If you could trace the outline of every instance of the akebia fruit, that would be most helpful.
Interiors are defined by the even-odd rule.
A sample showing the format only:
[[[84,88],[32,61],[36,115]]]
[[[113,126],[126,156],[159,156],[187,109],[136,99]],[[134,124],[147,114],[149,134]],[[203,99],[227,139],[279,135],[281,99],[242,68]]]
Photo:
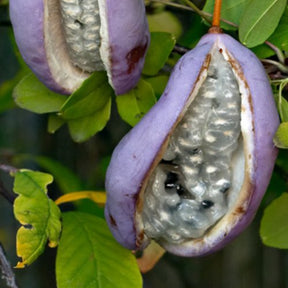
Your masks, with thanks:
[[[107,194],[106,217],[109,226],[116,239],[127,248],[135,250],[145,248],[152,238],[169,252],[184,256],[204,255],[220,249],[237,235],[251,222],[269,182],[277,153],[272,140],[279,123],[278,116],[269,82],[261,63],[254,54],[231,37],[220,33],[208,33],[200,41],[196,47],[181,58],[175,67],[165,90],[159,101],[123,139],[115,149],[107,172],[106,185]]]
[[[139,79],[144,62],[145,54],[149,45],[150,38],[145,13],[145,8],[143,0],[85,0],[81,1],[75,0],[10,0],[10,15],[17,44],[24,60],[43,83],[51,89],[60,93],[69,94],[79,87],[84,80],[94,71],[106,70],[111,85],[117,94],[125,93],[136,85]]]

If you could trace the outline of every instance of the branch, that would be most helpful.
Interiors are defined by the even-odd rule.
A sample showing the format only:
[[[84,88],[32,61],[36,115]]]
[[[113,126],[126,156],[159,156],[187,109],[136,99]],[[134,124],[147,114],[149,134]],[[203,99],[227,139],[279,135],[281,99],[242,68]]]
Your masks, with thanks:
[[[12,204],[13,204],[15,199],[17,196],[13,193],[8,191],[5,187],[3,183],[0,178],[0,195],[1,195]],[[11,173],[15,173],[19,170],[16,168],[8,165],[2,164],[0,164],[0,170],[4,171],[5,172]]]
[[[5,254],[4,250],[1,244],[0,245],[0,266],[2,273],[2,279],[5,279],[6,281],[7,287],[12,288],[18,288],[17,284],[16,283],[15,276],[9,263],[5,255]]]

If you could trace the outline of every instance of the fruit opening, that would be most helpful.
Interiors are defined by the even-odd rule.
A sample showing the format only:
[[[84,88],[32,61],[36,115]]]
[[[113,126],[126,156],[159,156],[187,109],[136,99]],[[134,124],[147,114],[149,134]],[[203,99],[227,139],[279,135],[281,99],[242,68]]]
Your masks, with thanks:
[[[61,13],[63,21],[63,27],[69,55],[73,64],[74,65],[87,72],[100,71],[104,70],[104,66],[100,54],[101,39],[100,32],[100,20],[98,0],[84,0],[80,1],[76,0],[60,0],[61,8]]]
[[[142,213],[141,215],[144,232],[148,238],[175,243],[180,243],[188,239],[202,238],[233,206],[236,202],[244,180],[245,164],[243,138],[241,132],[241,94],[238,82],[231,64],[222,55],[222,50],[215,46],[210,53],[211,58],[206,77],[198,91],[194,91],[190,96],[192,100],[187,106],[184,115],[175,128],[168,140],[168,144],[160,162],[152,173],[144,192]]]

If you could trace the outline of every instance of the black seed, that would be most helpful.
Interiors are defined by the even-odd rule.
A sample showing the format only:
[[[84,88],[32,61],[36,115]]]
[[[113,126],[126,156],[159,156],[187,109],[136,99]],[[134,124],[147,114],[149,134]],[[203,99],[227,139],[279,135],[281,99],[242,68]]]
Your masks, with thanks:
[[[79,24],[80,28],[82,29],[84,25],[83,23],[76,19],[74,22],[75,24]]]
[[[185,194],[185,190],[179,183],[176,188],[177,193],[179,196],[183,196]]]
[[[202,207],[205,209],[207,209],[213,206],[214,204],[215,203],[209,200],[203,200],[201,203]]]
[[[162,159],[160,162],[160,164],[169,165],[174,165],[173,162],[173,160],[166,160]]]
[[[192,149],[191,154],[192,152],[192,155],[198,154],[200,151],[200,150],[197,146],[197,148]]]
[[[218,101],[214,99],[212,101],[212,108],[218,108],[220,105]]]
[[[225,183],[220,189],[219,191],[222,193],[224,193],[228,191],[230,187],[230,183]]]
[[[178,181],[178,175],[176,173],[170,172],[167,175],[167,177],[165,183],[165,187],[169,189],[175,188],[177,186],[176,182]]]

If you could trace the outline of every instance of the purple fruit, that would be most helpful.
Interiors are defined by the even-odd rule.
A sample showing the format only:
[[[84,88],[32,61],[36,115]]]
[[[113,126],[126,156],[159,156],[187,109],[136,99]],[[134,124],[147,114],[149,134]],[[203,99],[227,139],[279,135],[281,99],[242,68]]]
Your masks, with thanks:
[[[271,177],[277,152],[272,140],[279,123],[278,116],[269,82],[262,64],[253,53],[229,36],[224,34],[208,34],[203,37],[195,48],[184,55],[176,65],[165,90],[159,101],[131,131],[126,135],[114,151],[107,173],[106,184],[107,195],[106,218],[112,232],[117,240],[125,247],[135,250],[145,248],[152,238],[169,252],[184,256],[204,255],[218,250],[234,238],[252,221]]]
[[[145,7],[142,0],[86,0],[82,1],[74,0],[10,0],[10,15],[17,44],[24,60],[42,82],[51,89],[59,93],[70,94],[94,71],[106,70],[111,85],[117,94],[123,94],[135,86],[139,79],[144,62],[144,58],[149,44],[150,38],[145,13]]]

